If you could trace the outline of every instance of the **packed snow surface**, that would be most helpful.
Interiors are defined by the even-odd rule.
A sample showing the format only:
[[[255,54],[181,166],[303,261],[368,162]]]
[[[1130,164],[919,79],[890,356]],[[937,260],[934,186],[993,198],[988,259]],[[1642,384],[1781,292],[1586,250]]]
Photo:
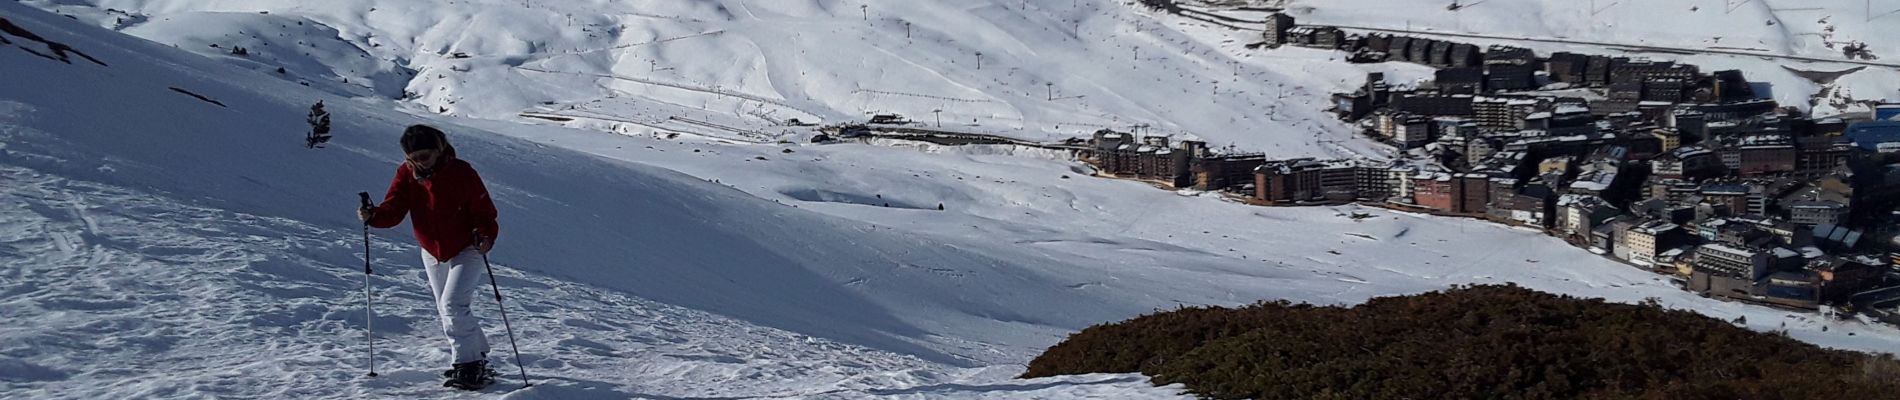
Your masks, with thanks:
[[[1323,62],[1327,54],[1278,51],[1241,64],[1255,92],[1219,97],[1170,93],[1180,85],[1230,75],[1220,48],[1115,2],[1089,1],[1043,9],[1017,2],[896,3],[784,2],[657,2],[630,10],[620,3],[558,2],[607,10],[573,16],[538,2],[77,2],[31,3],[75,15],[71,20],[15,2],[0,2],[0,18],[99,60],[60,62],[49,45],[9,35],[0,53],[0,204],[0,283],[0,387],[8,398],[334,397],[445,398],[461,395],[435,386],[447,356],[408,229],[373,230],[370,244],[379,378],[365,378],[362,232],[352,214],[357,192],[383,189],[400,156],[395,140],[404,125],[427,122],[449,130],[461,154],[481,172],[500,207],[502,231],[493,262],[534,387],[522,389],[491,302],[479,306],[505,379],[487,392],[500,398],[1168,398],[1182,393],[1133,374],[1011,380],[1039,351],[1084,327],[1187,304],[1240,305],[1273,298],[1337,305],[1464,284],[1511,282],[1541,290],[1631,302],[1649,299],[1830,347],[1891,352],[1900,335],[1889,327],[1699,298],[1653,274],[1607,261],[1537,233],[1484,223],[1351,207],[1265,208],[1090,176],[1086,167],[1053,152],[1009,147],[755,144],[518,123],[511,115],[540,101],[598,104],[597,112],[647,110],[724,124],[791,116],[829,121],[860,118],[864,103],[922,120],[941,103],[870,100],[853,85],[921,85],[937,96],[991,100],[981,113],[1025,120],[1002,128],[1054,133],[1037,125],[1091,114],[1145,116],[1153,125],[1292,155],[1325,155],[1379,150],[1326,125],[1314,98],[1364,70]],[[324,150],[303,148],[303,113],[319,98],[329,105],[336,137]],[[1109,56],[1135,40],[1155,47],[1156,65],[1117,71]],[[1088,102],[1049,103],[1035,83],[1017,94],[1001,88],[1055,79]],[[1065,14],[1104,35],[1062,45]],[[986,60],[982,70],[956,57],[959,43],[981,43]],[[269,50],[326,35],[336,43],[310,52]],[[1317,77],[1278,75],[1264,64],[1309,65]],[[592,20],[610,40],[572,33]],[[215,24],[255,27],[258,37],[236,36]],[[644,78],[640,55],[668,60]],[[904,43],[899,19],[914,22],[915,44]],[[164,40],[226,42],[215,50]],[[1273,126],[1314,130],[1271,137]],[[1258,127],[1250,137],[1221,127]],[[670,50],[699,39],[725,41]],[[665,82],[655,86],[601,75]],[[968,90],[934,92],[955,82]],[[797,73],[837,77],[791,79]]]

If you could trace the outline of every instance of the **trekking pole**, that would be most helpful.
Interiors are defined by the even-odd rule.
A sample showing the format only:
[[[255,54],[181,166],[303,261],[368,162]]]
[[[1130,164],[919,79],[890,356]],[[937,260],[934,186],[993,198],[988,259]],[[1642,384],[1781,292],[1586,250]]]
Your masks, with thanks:
[[[490,278],[495,298],[509,338],[516,365],[520,370],[524,387],[532,386],[525,371],[525,366],[521,361],[514,333],[506,313],[499,287],[486,254],[478,249],[478,252],[481,253],[485,268]],[[478,234],[476,238],[476,243],[480,243],[481,239]]]
[[[364,291],[366,300],[366,328],[365,333],[368,346],[369,372],[367,377],[376,377],[374,357],[373,318],[373,299],[370,289],[370,277],[373,273],[371,266],[371,259],[368,221],[363,221],[363,235],[365,251],[364,263],[365,267]],[[359,197],[361,201],[361,209],[372,209],[368,192],[359,192]]]

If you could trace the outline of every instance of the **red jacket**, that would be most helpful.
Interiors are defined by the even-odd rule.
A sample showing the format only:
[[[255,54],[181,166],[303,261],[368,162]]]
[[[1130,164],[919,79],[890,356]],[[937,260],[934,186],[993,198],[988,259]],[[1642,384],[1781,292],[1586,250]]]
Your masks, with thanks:
[[[448,260],[473,244],[474,235],[493,239],[498,234],[497,211],[480,177],[467,162],[455,158],[442,159],[433,175],[425,180],[419,180],[412,172],[407,162],[401,164],[383,202],[375,208],[368,225],[378,228],[389,228],[400,224],[405,216],[410,216],[419,245],[438,260]]]

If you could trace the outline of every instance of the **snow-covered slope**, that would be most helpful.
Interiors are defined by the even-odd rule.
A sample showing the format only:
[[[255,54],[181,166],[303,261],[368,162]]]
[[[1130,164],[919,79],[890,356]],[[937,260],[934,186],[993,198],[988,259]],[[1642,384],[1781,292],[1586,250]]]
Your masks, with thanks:
[[[264,75],[91,28],[12,3],[0,3],[1,15],[30,31],[101,59],[106,65],[62,63],[11,47],[48,52],[42,44],[15,39],[0,55],[9,77],[0,90],[0,167],[5,175],[4,267],[6,316],[0,374],[11,393],[60,398],[211,396],[447,396],[431,386],[441,351],[406,230],[378,232],[374,257],[382,312],[377,320],[386,378],[362,379],[358,232],[350,215],[356,190],[381,188],[393,166],[395,131],[420,119],[388,111],[390,102],[331,100],[339,137],[328,150],[302,149],[298,112],[319,93]],[[1088,377],[995,387],[981,385],[1010,375],[961,367],[996,363],[986,345],[966,339],[978,332],[1003,333],[992,340],[1051,334],[1140,309],[1108,295],[1046,290],[1069,282],[1009,265],[1058,262],[1004,248],[886,231],[769,202],[675,172],[590,157],[450,125],[462,153],[482,169],[503,210],[507,246],[495,260],[514,299],[528,364],[548,382],[522,396],[747,395],[841,393],[1017,393],[1136,389],[1165,394],[1139,379]],[[1050,326],[1005,317],[1016,303],[1063,307],[1077,312],[1038,316]],[[994,277],[982,285],[963,287],[941,283],[947,267]],[[877,279],[876,285],[846,285],[849,275]],[[180,88],[224,105],[199,100],[170,88]]]
[[[1152,388],[1139,376],[1091,376],[1025,381],[1007,379],[1038,351],[1079,328],[1180,304],[1242,304],[1269,298],[1341,304],[1474,282],[1516,282],[1533,288],[1633,302],[1649,297],[1726,320],[1745,315],[1751,326],[1834,347],[1890,352],[1900,340],[1892,328],[1702,299],[1676,289],[1654,275],[1602,260],[1538,234],[1479,223],[1350,208],[1257,208],[1085,175],[1074,162],[1009,148],[908,149],[869,145],[791,146],[664,140],[501,121],[405,114],[389,99],[331,97],[349,88],[302,86],[250,65],[205,58],[0,1],[0,17],[104,61],[63,63],[20,50],[49,51],[42,44],[14,38],[0,52],[0,178],[0,245],[0,388],[30,398],[299,397],[448,397],[432,379],[445,358],[406,229],[375,232],[377,331],[384,378],[362,378],[360,241],[352,213],[356,192],[383,188],[397,158],[395,135],[405,124],[427,122],[446,127],[498,197],[504,233],[494,258],[530,370],[543,384],[510,395],[519,398],[737,397],[828,398],[897,397],[1116,398],[1173,396],[1179,388]],[[302,112],[317,99],[326,99],[337,125],[330,149],[301,148]]]
[[[555,110],[667,125],[668,117],[688,117],[778,134],[772,124],[788,120],[842,122],[866,119],[868,113],[899,113],[917,120],[963,125],[1036,139],[1076,137],[1104,127],[1123,129],[1145,123],[1153,131],[1289,155],[1375,154],[1380,147],[1351,139],[1343,125],[1324,116],[1324,94],[1362,80],[1364,68],[1388,69],[1394,66],[1271,69],[1169,28],[1161,19],[1113,0],[1061,2],[872,0],[715,1],[491,0],[428,2],[397,0],[28,1],[32,4],[200,53],[224,54],[204,42],[236,43],[321,28],[308,42],[273,44],[317,54],[351,54],[361,51],[417,72],[405,86],[393,88],[388,68],[359,65],[360,61],[254,55],[253,62],[302,70],[325,69],[315,76],[372,88],[379,93],[410,91],[419,110],[512,121],[523,110]],[[283,24],[306,19],[320,28]],[[1221,39],[1244,44],[1251,38]]]
[[[33,5],[193,51],[223,56],[236,44],[272,52],[245,57],[258,68],[286,67],[287,77],[336,91],[409,98],[418,110],[494,119],[512,119],[525,110],[638,122],[691,132],[672,117],[709,121],[771,136],[792,136],[774,124],[790,120],[840,122],[887,112],[1038,139],[1074,136],[1103,127],[1153,126],[1153,130],[1281,156],[1377,155],[1382,148],[1350,138],[1349,130],[1321,114],[1327,93],[1350,90],[1369,71],[1390,71],[1398,82],[1430,76],[1416,65],[1345,65],[1342,54],[1301,50],[1258,51],[1243,46],[1257,40],[1256,23],[1260,14],[1243,12],[1221,25],[1144,11],[1123,1],[1097,0],[1046,3],[991,0],[945,2],[884,0],[711,1],[675,0],[628,3],[599,0],[422,2],[385,0],[295,1],[170,0],[26,0]],[[1261,1],[1255,5],[1283,6],[1307,23],[1496,36],[1465,41],[1522,45],[1545,51],[1576,51],[1683,60],[1712,69],[1742,68],[1781,102],[1827,114],[1865,110],[1863,101],[1900,100],[1900,48],[1882,38],[1900,34],[1900,1],[1831,2],[1708,0],[1654,2],[1464,1],[1455,9],[1438,0]],[[1862,43],[1887,66],[1862,69],[1833,83],[1806,80],[1785,68],[1842,72],[1858,65],[1630,49],[1644,45],[1843,60],[1842,47]],[[1628,46],[1581,45],[1512,40],[1518,38],[1619,44]]]
[[[375,56],[341,37],[338,31],[306,18],[250,13],[188,12],[151,20],[123,29],[125,33],[176,46],[187,48],[258,71],[265,71],[302,84],[307,83],[340,95],[398,97],[414,73],[389,61]]]

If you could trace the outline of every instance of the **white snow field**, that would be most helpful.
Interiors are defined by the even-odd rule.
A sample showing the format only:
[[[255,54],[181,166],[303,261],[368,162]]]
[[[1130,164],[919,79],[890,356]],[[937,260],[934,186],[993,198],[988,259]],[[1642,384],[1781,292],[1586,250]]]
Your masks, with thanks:
[[[707,129],[668,119],[682,117],[781,136],[776,121],[839,122],[867,119],[869,113],[894,113],[944,126],[979,124],[982,130],[1040,140],[1085,135],[1101,128],[1147,124],[1149,131],[1286,155],[1378,154],[1380,146],[1352,139],[1345,126],[1322,112],[1328,93],[1363,83],[1364,71],[1398,69],[1413,77],[1430,76],[1424,67],[1395,65],[1356,66],[1258,62],[1234,57],[1219,46],[1257,41],[1257,34],[1204,40],[1167,27],[1173,17],[1152,15],[1116,1],[702,0],[617,1],[207,0],[159,1],[91,0],[27,0],[27,4],[68,14],[77,19],[265,71],[286,67],[282,77],[341,94],[372,92],[392,97],[411,92],[416,109],[461,116],[511,120],[526,109],[643,122],[692,133]],[[230,56],[231,46],[246,46],[251,56]]]
[[[744,144],[686,136],[673,139],[434,114],[437,103],[369,97],[406,72],[372,58],[396,43],[368,47],[363,76],[304,86],[279,76],[272,64],[207,58],[10,2],[0,2],[0,18],[92,57],[58,61],[49,45],[6,34],[0,53],[0,221],[0,398],[459,398],[467,395],[436,387],[448,356],[420,274],[418,251],[407,228],[372,231],[378,378],[365,378],[361,232],[352,214],[358,191],[380,192],[400,157],[395,140],[405,124],[431,123],[449,130],[460,153],[482,173],[500,208],[502,233],[493,259],[534,387],[521,388],[491,301],[478,305],[505,379],[480,396],[519,399],[722,398],[1179,398],[1182,387],[1154,387],[1139,374],[1011,380],[1036,353],[1078,329],[1184,304],[1239,305],[1272,298],[1340,305],[1468,283],[1515,283],[1540,290],[1634,302],[1648,298],[1831,347],[1888,352],[1900,345],[1900,332],[1885,326],[1704,299],[1677,289],[1658,276],[1610,262],[1538,234],[1479,222],[1354,208],[1262,208],[1088,175],[1083,166],[1055,155],[1006,147]],[[578,79],[566,88],[496,68],[492,80],[469,79],[459,91],[507,90],[452,114],[508,119],[508,101],[536,102],[520,93],[581,94],[598,80]],[[1133,89],[1172,90],[1179,82],[1108,87],[1119,72],[1084,68],[1101,76],[1089,101],[1190,122],[1158,106],[1202,99]],[[326,149],[303,148],[304,111],[320,98],[334,115],[336,137]],[[611,100],[628,109],[695,110],[716,98],[679,99],[650,88]],[[821,93],[778,99],[830,119],[862,117]],[[1307,134],[1278,151],[1314,155],[1376,146],[1346,139],[1334,146]],[[714,52],[668,58],[711,74],[744,57]],[[972,6],[918,5],[951,15],[1010,15],[1009,1]],[[295,66],[299,74],[335,73],[343,50],[331,49]],[[814,69],[846,74],[810,90],[881,80],[872,69]],[[837,15],[810,28],[844,30],[854,10],[845,3],[808,3]],[[800,8],[773,2],[750,11],[794,25]],[[173,3],[107,1],[98,9],[194,10]],[[336,25],[297,31],[359,37],[364,26]],[[722,3],[679,3],[660,10],[718,13]],[[1077,2],[1128,19],[1142,15],[1109,2]],[[1032,32],[1061,23],[1017,22],[993,32]],[[937,27],[986,33],[985,25],[966,19]],[[316,16],[274,10],[272,21],[319,21]],[[1317,109],[1287,106],[1278,112],[1320,118]],[[419,7],[372,15],[418,19]],[[1003,100],[1037,110],[1033,93]],[[822,44],[784,44],[775,51],[828,47]],[[789,27],[756,36],[786,41]]]
[[[1350,65],[1343,53],[1293,49],[1262,51],[1242,47],[1257,40],[1257,23],[1229,21],[1222,25],[1148,12],[1121,1],[971,1],[839,0],[743,1],[468,0],[448,1],[356,0],[24,0],[27,4],[261,70],[336,93],[405,97],[419,110],[479,118],[512,119],[524,111],[540,111],[767,141],[785,134],[776,122],[861,120],[871,113],[899,113],[917,120],[962,125],[1033,139],[1063,138],[1102,128],[1147,124],[1150,130],[1275,155],[1374,155],[1384,149],[1349,137],[1342,125],[1322,114],[1327,93],[1351,90],[1370,71],[1385,71],[1399,83],[1431,76],[1427,68],[1405,64]],[[1900,101],[1900,49],[1885,38],[1900,34],[1900,0],[1809,2],[1797,0],[1537,1],[1465,1],[1454,11],[1442,0],[1215,1],[1284,7],[1307,23],[1546,40],[1570,40],[1615,44],[1610,46],[1471,38],[1462,41],[1686,61],[1710,70],[1742,68],[1780,102],[1826,115],[1867,111],[1865,101]],[[1882,66],[1635,49],[1650,46],[1845,60],[1840,48],[1864,43]],[[1831,82],[1811,82],[1786,68],[1823,72],[1852,71]],[[675,118],[714,122],[738,131],[712,129]],[[1231,12],[1238,21],[1258,21],[1261,12]],[[248,48],[249,56],[230,55],[233,45]]]

